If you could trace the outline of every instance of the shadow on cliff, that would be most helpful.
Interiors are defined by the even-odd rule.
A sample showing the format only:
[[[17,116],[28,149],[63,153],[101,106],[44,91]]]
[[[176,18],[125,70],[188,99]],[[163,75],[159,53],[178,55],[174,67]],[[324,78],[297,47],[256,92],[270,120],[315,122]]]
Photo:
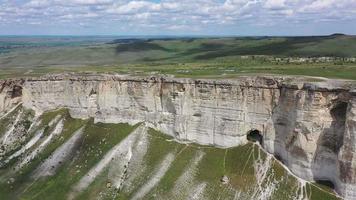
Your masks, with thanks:
[[[293,131],[297,125],[296,123],[298,104],[300,100],[300,96],[298,94],[296,99],[296,97],[293,90],[289,90],[285,88],[280,88],[280,94],[277,105],[272,112],[273,126],[275,130],[275,135],[273,149],[274,147],[274,156],[284,164],[289,165],[290,151],[293,151],[294,142],[297,140],[296,136]]]
[[[348,104],[340,101],[336,103],[331,107],[330,112],[332,119],[330,127],[324,129],[320,135],[317,142],[317,149],[314,157],[312,169],[314,178],[315,181],[330,187],[334,189],[335,180],[333,179],[337,177],[333,177],[338,169],[337,164],[339,151],[343,144],[345,128],[346,117]]]

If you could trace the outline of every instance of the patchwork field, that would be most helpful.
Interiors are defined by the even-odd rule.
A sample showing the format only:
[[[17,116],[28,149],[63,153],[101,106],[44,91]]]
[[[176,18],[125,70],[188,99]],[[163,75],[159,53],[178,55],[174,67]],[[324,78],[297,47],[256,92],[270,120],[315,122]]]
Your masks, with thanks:
[[[193,144],[182,144],[163,134],[147,127],[143,123],[132,126],[125,124],[110,124],[94,123],[93,119],[84,120],[71,118],[66,109],[45,113],[37,118],[32,111],[24,109],[19,105],[14,109],[0,117],[0,136],[1,140],[0,155],[1,168],[0,173],[0,199],[132,199],[256,199],[292,199],[301,200],[305,199],[318,200],[338,199],[333,193],[332,189],[318,184],[301,181],[288,172],[279,161],[267,154],[255,143],[229,149],[220,149],[208,146],[201,146]]]
[[[17,76],[37,76],[53,72],[110,72],[140,75],[159,74],[168,74],[180,77],[214,77],[220,78],[250,74],[266,73],[271,74],[304,75],[348,79],[356,79],[356,37],[338,34],[327,36],[295,37],[243,37],[203,38],[193,37],[173,38],[169,37],[155,38],[138,38],[134,39],[114,37],[54,37],[42,38],[0,37],[0,78],[7,78]]]

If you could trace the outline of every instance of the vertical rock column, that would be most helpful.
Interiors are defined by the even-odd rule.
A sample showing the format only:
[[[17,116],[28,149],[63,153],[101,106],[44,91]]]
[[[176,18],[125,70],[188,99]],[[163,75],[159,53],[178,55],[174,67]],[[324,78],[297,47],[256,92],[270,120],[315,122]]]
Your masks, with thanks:
[[[351,101],[349,102],[347,114],[345,126],[345,131],[344,136],[343,145],[340,150],[338,158],[339,160],[339,169],[338,180],[336,184],[336,188],[338,192],[344,196],[346,200],[356,199],[356,93],[354,93]]]
[[[5,112],[9,110],[14,106],[21,102],[22,96],[22,85],[23,81],[22,80],[14,81],[10,80],[6,80],[4,81],[0,81],[0,113]]]

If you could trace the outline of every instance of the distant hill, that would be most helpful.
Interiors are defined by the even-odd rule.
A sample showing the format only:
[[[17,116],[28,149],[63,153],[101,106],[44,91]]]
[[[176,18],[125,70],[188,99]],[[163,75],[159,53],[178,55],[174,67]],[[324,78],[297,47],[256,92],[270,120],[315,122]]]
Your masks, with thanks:
[[[306,57],[356,57],[356,37],[337,33],[327,36],[310,36],[288,37],[247,37],[225,38],[194,38],[172,39],[157,39],[127,40],[131,42],[124,42],[122,39],[118,45],[117,50],[121,53],[123,53],[122,49],[127,49],[132,52],[133,48],[128,48],[128,46],[135,46],[134,50],[139,51],[159,50],[164,51],[176,51],[176,57],[179,58],[189,55],[198,60],[203,59],[211,59],[229,56],[254,55],[283,56]]]
[[[176,74],[183,76],[211,76],[250,73],[270,73],[334,77],[350,79],[356,79],[356,36],[335,33],[327,36],[306,36],[284,37],[277,36],[233,37],[134,37],[95,37],[43,38],[39,37],[33,38],[0,37],[0,77],[18,76],[23,74],[37,75],[54,71],[58,72],[67,71],[104,71],[141,74],[156,73]]]

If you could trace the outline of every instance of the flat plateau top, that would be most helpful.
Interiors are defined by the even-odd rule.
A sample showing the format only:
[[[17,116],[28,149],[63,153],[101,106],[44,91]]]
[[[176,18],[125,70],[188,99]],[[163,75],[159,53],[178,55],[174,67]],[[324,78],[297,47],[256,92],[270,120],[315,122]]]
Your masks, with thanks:
[[[87,81],[126,81],[152,83],[166,83],[189,84],[219,85],[222,86],[234,86],[266,88],[282,88],[282,87],[295,89],[299,89],[327,91],[348,91],[356,94],[356,81],[339,79],[330,79],[318,77],[300,76],[290,76],[268,75],[260,75],[240,76],[233,78],[218,79],[180,78],[176,78],[172,76],[157,75],[153,76],[136,76],[116,74],[96,73],[61,73],[59,74],[49,74],[38,77],[29,77],[0,80],[0,84],[6,82],[12,81],[17,82],[29,82],[52,81],[71,81],[75,82],[80,81],[86,82]]]

